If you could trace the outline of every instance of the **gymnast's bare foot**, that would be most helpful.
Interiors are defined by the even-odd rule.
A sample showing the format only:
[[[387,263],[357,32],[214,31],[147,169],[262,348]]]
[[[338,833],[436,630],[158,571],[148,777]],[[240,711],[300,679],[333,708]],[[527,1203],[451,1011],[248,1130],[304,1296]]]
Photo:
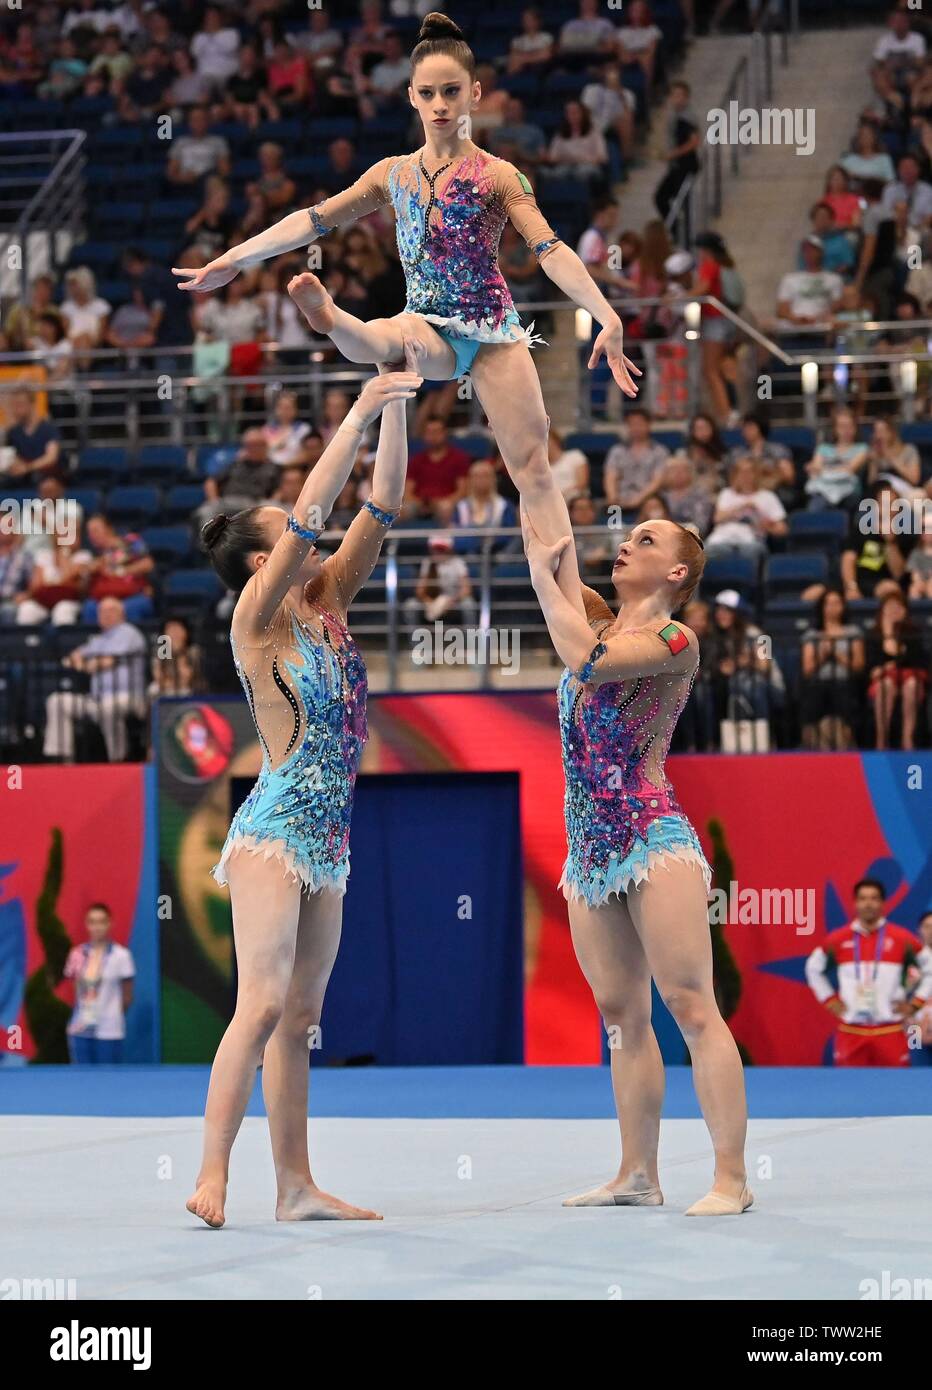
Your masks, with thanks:
[[[217,1229],[223,1226],[225,1220],[224,1209],[226,1190],[226,1183],[221,1180],[199,1180],[195,1192],[186,1204],[186,1209],[204,1221],[210,1228]]]
[[[279,1195],[276,1207],[276,1221],[325,1220],[383,1220],[382,1216],[373,1211],[353,1206],[319,1189],[313,1184],[307,1184]]]
[[[657,1179],[650,1179],[642,1170],[622,1177],[620,1176],[611,1182],[585,1193],[565,1199],[562,1205],[578,1207],[585,1206],[657,1206],[663,1204],[663,1195]]]
[[[311,328],[319,334],[328,335],[336,322],[332,297],[317,276],[310,272],[305,272],[292,278],[288,286],[288,292],[305,317]]]

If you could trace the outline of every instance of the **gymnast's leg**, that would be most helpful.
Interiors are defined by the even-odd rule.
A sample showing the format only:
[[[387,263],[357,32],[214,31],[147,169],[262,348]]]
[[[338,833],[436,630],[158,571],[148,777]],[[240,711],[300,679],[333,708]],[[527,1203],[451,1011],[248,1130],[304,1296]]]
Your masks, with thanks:
[[[231,853],[228,865],[238,979],[236,1009],[217,1050],[211,1072],[205,1116],[204,1149],[195,1191],[186,1208],[214,1228],[223,1225],[230,1152],[241,1124],[266,1044],[282,1014],[293,970],[299,909],[299,888],[277,858],[268,858],[241,847]]]
[[[549,424],[538,376],[529,348],[522,342],[505,344],[484,344],[478,351],[470,375],[511,478],[519,490],[534,528],[545,543],[551,544],[572,533],[567,504],[553,477],[548,454]],[[570,545],[563,554],[557,578],[566,597],[582,612],[582,603],[575,547]]]
[[[410,368],[430,380],[448,380],[454,371],[456,360],[453,350],[432,325],[417,315],[400,314],[393,317],[376,319],[366,322],[338,307],[318,277],[308,271],[293,278],[288,287],[288,292],[314,331],[329,337],[347,360],[358,363],[401,363],[407,359]],[[410,358],[405,350],[410,344],[416,353]]]
[[[343,897],[333,892],[323,891],[302,899],[297,934],[294,968],[282,1015],[266,1045],[263,1062],[262,1083],[269,1124],[278,1189],[276,1212],[277,1220],[344,1219],[382,1219],[371,1211],[350,1205],[318,1189],[311,1174],[308,1150],[308,1096],[309,1050],[319,1026],[324,996],[339,946],[342,922]]]
[[[628,907],[659,992],[679,1026],[691,1056],[694,1085],[715,1151],[715,1175],[711,1193],[687,1213],[696,1215],[737,1213],[751,1202],[746,1188],[745,1149],[747,1114],[742,1064],[735,1041],[718,1008],[713,989],[712,955],[706,892],[698,865],[667,857],[663,866],[655,868],[648,879],[627,893]]]
[[[564,1201],[566,1206],[616,1205],[660,1205],[663,1201],[657,1169],[660,1121],[664,1090],[664,1073],[660,1051],[651,1024],[651,983],[647,960],[625,903],[615,898],[596,908],[578,900],[569,902],[569,916],[574,948],[581,968],[593,992],[609,1036],[612,1083],[621,1133],[621,1163],[616,1177],[602,1187]]]

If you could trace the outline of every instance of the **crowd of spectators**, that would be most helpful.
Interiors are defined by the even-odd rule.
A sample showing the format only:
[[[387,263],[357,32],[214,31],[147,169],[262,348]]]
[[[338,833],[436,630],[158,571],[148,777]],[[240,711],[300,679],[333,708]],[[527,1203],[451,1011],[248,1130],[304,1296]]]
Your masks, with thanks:
[[[914,610],[932,598],[932,525],[912,535],[861,530],[858,509],[865,497],[932,502],[918,450],[900,437],[894,414],[866,428],[857,412],[863,381],[852,378],[853,409],[837,409],[809,458],[772,439],[765,415],[738,413],[732,322],[708,303],[702,309],[701,352],[707,409],[690,420],[681,444],[661,438],[646,407],[629,408],[596,455],[551,429],[550,467],[570,506],[583,578],[603,579],[616,525],[664,515],[696,528],[711,560],[747,560],[756,593],[770,557],[786,552],[795,515],[804,510],[839,517],[837,555],[825,579],[800,595],[813,609],[799,649],[801,737],[810,747],[927,738],[927,649]],[[405,91],[410,30],[424,6],[363,0],[356,24],[332,23],[324,9],[300,17],[275,0],[189,13],[132,0],[114,10],[85,0],[61,15],[51,64],[23,57],[48,50],[51,6],[40,7],[29,37],[0,47],[0,87],[97,106],[114,131],[167,113],[178,129],[165,146],[164,191],[190,200],[169,259],[198,265],[283,214],[345,187],[369,164],[365,141],[340,134],[318,151],[326,165],[310,181],[292,147],[262,133],[293,114],[349,115],[361,125],[409,113]],[[667,166],[656,192],[659,216],[637,231],[626,227],[609,171],[609,147],[635,160],[639,127],[664,80],[660,32],[641,0],[608,17],[590,0],[579,0],[579,14],[554,27],[529,7],[496,62],[484,61],[475,137],[526,169],[542,190],[549,179],[577,179],[588,216],[577,251],[622,314],[633,355],[656,339],[682,339],[687,300],[704,293],[741,310],[745,289],[724,240],[709,232],[689,252],[673,243],[662,217],[697,159],[699,125],[683,81],[667,87]],[[55,405],[98,347],[151,352],[156,370],[173,370],[182,348],[193,347],[194,401],[212,411],[212,375],[254,372],[268,343],[284,366],[337,358],[326,340],[313,340],[284,287],[304,258],[297,254],[238,277],[223,291],[189,300],[147,248],[130,243],[120,256],[122,302],[103,296],[91,267],[74,262],[59,281],[40,275],[3,319],[3,347],[30,352],[46,364],[51,416],[26,391],[3,398],[8,424],[0,457],[2,487],[55,500],[83,483],[55,417]],[[925,313],[932,295],[906,267],[903,250],[932,231],[932,185],[923,179],[925,44],[898,8],[874,57],[875,108],[865,113],[851,153],[830,170],[795,269],[781,283],[777,315],[786,331],[813,325],[857,345],[884,292],[898,319]],[[482,545],[462,529],[515,526],[515,491],[491,439],[485,450],[461,447],[455,425],[456,382],[423,394],[411,423],[413,444],[402,522],[426,531],[404,615],[470,622],[476,611],[470,558]],[[165,622],[171,561],[151,554],[140,525],[107,514],[105,500],[68,537],[0,535],[0,619],[18,627],[99,625],[121,605],[114,629]],[[351,402],[336,386],[317,404],[288,390],[243,397],[247,424],[238,443],[198,468],[192,531],[214,513],[269,499],[288,509]],[[787,684],[778,664],[753,646],[764,633],[741,586],[724,585],[687,614],[709,651],[685,736],[696,747],[716,744],[723,721],[768,716],[786,706]],[[398,311],[405,299],[390,214],[383,210],[325,239],[322,275],[337,301],[365,319]],[[549,139],[512,83],[528,74],[583,74]],[[539,265],[509,225],[501,241],[501,265],[519,308],[543,294]],[[330,519],[339,532],[369,493],[371,438]],[[231,146],[231,127],[256,133],[254,168],[244,177]],[[868,731],[858,719],[858,699],[873,708]],[[500,559],[520,545],[501,537]]]

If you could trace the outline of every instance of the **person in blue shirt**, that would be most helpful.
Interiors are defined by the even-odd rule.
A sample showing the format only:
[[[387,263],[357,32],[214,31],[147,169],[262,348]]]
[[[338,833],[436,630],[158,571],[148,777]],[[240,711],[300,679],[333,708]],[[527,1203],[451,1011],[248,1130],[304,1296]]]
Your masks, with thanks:
[[[855,240],[843,229],[835,226],[835,214],[830,204],[819,201],[811,208],[809,216],[813,234],[820,238],[823,249],[822,268],[826,271],[837,273],[847,280],[854,271],[857,257]],[[803,258],[800,250],[799,268],[804,270]]]
[[[61,444],[59,431],[49,420],[39,417],[35,394],[21,389],[12,394],[9,400],[9,411],[13,423],[6,433],[5,444],[16,452],[14,458],[0,477],[3,486],[34,489],[45,476],[63,477]]]

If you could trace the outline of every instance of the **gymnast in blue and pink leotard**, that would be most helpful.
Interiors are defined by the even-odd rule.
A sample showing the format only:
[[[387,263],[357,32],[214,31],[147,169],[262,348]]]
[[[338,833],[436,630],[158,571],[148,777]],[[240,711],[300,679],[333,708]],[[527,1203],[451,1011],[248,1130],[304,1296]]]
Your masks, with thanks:
[[[560,883],[566,897],[581,898],[592,907],[639,884],[670,857],[698,864],[708,893],[712,874],[695,831],[681,807],[663,769],[674,727],[688,699],[699,663],[677,675],[637,675],[591,687],[567,668],[559,685],[559,715],[566,787],[564,807],[569,850]],[[592,625],[597,638],[609,632],[615,621],[598,617]]]
[[[651,979],[678,1023],[691,1056],[697,1093],[716,1151],[713,1189],[686,1213],[703,1216],[739,1214],[752,1204],[744,1160],[747,1115],[740,1056],[715,997],[707,900],[712,874],[696,833],[679,804],[663,769],[672,733],[692,687],[700,659],[696,635],[671,616],[693,593],[705,565],[701,542],[692,532],[667,519],[642,522],[621,543],[611,577],[621,605],[618,617],[594,590],[582,589],[583,613],[556,580],[569,536],[550,546],[540,540],[523,508],[522,521],[532,579],[555,649],[567,665],[559,687],[559,714],[566,784],[565,807],[568,853],[561,881],[568,907],[574,948],[609,1033],[612,1076],[622,1135],[622,1161],[616,1178],[567,1202],[571,1206],[660,1205],[663,1201],[658,1172],[658,1146],[664,1081],[661,1055],[651,1025]]]
[[[497,261],[498,246],[506,221],[510,218],[534,254],[541,259],[560,241],[538,208],[530,183],[513,165],[476,147],[428,173],[422,151],[378,161],[351,187],[309,210],[315,238],[390,203],[396,215],[396,239],[407,286],[405,313],[416,314],[434,325],[456,354],[456,377],[468,370],[482,343],[541,342],[530,327],[523,328]]]

